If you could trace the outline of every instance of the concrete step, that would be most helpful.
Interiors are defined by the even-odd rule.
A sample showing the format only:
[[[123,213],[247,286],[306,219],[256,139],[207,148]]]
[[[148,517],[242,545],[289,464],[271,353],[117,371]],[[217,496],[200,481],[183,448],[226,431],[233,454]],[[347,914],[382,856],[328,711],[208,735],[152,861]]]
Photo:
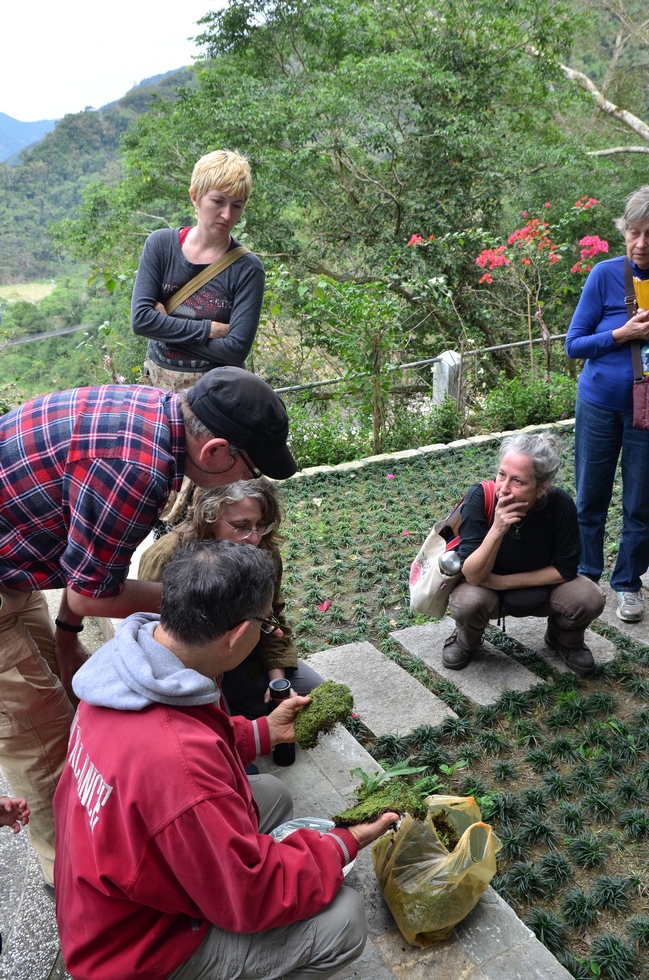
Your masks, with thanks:
[[[295,816],[312,816],[328,818],[351,805],[350,794],[358,783],[358,778],[350,776],[350,770],[359,767],[368,773],[380,771],[381,767],[341,725],[337,725],[332,733],[322,737],[314,750],[303,751],[296,745],[296,760],[293,766],[285,768],[275,767],[270,756],[256,761],[260,771],[271,773],[285,782],[293,794]],[[370,937],[362,958],[336,976],[336,980],[397,980],[395,974],[381,955],[374,942],[374,937],[394,928],[390,913],[383,900],[374,874],[370,847],[360,852],[354,867],[345,881],[363,894],[370,933]]]
[[[514,639],[543,659],[556,672],[569,672],[569,668],[565,665],[559,656],[545,645],[544,638],[546,627],[546,620],[536,617],[517,618],[509,617],[506,621],[506,635]],[[596,664],[601,665],[612,662],[615,657],[615,645],[610,641],[589,629],[585,635],[585,641],[592,653]]]
[[[355,712],[374,735],[397,734],[404,736],[424,724],[439,726],[447,717],[457,717],[451,709],[407,672],[386,657],[369,642],[358,642],[317,652],[309,657],[309,664],[324,677],[347,685],[353,693]]]
[[[416,627],[411,627],[392,633],[391,637],[408,653],[423,660],[438,677],[451,681],[472,701],[481,705],[495,704],[504,690],[526,691],[542,682],[539,677],[489,643],[484,643],[483,648],[475,654],[470,663],[463,670],[450,670],[442,664],[443,641],[453,632],[454,622],[448,616],[439,622]]]
[[[637,623],[627,623],[617,617],[616,612],[618,602],[617,595],[610,587],[608,583],[599,582],[606,596],[606,606],[600,617],[601,620],[636,642],[645,645],[649,645],[649,572],[643,579],[644,586],[643,591],[647,611],[643,620]]]
[[[370,846],[361,851],[346,883],[363,893],[369,928],[369,940],[362,958],[336,976],[336,980],[448,980],[531,980],[569,980],[570,976],[490,886],[468,917],[458,925],[449,939],[425,951],[405,943],[382,897],[374,874]],[[348,770],[359,767],[370,773],[381,768],[342,726],[338,725],[332,733],[322,738],[314,750],[304,752],[296,747],[296,763],[290,768],[276,768],[270,758],[258,761],[260,770],[274,774],[288,785],[293,795],[295,816],[330,816],[348,804],[350,794],[358,782]]]

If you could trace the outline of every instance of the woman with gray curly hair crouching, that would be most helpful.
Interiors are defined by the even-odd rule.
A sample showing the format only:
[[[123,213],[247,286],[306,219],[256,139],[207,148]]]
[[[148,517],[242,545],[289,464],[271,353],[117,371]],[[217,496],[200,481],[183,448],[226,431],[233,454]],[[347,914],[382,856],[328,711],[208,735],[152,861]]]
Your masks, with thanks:
[[[502,615],[547,617],[546,645],[557,653],[569,669],[578,675],[589,675],[595,666],[592,654],[584,642],[585,629],[604,609],[605,597],[597,584],[577,573],[580,556],[579,530],[575,503],[567,492],[551,484],[560,467],[556,439],[551,435],[517,434],[506,438],[501,444],[499,465],[495,482],[495,508],[489,520],[485,510],[484,489],[480,483],[473,484],[463,502],[458,550],[464,578],[450,593],[449,608],[457,628],[444,644],[442,660],[446,668],[458,670],[466,666],[480,646],[488,623]]]

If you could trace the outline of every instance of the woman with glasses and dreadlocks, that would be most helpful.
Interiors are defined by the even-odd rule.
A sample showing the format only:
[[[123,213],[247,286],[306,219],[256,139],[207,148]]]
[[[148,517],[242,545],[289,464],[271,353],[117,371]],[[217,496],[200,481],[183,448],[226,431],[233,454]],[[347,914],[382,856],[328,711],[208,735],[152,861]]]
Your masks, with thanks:
[[[292,694],[306,695],[324,679],[303,660],[298,660],[297,651],[291,639],[291,628],[284,616],[285,603],[281,590],[283,567],[278,545],[281,510],[276,490],[270,481],[264,477],[197,491],[187,518],[170,533],[158,539],[142,556],[138,572],[139,579],[160,582],[164,566],[181,543],[212,538],[260,547],[272,554],[276,570],[276,580],[273,604],[273,613],[282,634],[262,631],[258,645],[240,665],[222,676],[221,685],[232,715],[241,715],[253,719],[264,713],[270,699],[268,684],[270,680],[285,677],[291,681]]]

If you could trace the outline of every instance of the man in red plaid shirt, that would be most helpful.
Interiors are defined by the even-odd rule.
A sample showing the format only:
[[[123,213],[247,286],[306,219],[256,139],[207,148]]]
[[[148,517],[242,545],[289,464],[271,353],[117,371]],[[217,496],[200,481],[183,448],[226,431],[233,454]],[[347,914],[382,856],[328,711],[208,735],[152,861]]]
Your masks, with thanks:
[[[236,367],[221,367],[209,372],[187,391],[175,394],[144,386],[103,386],[56,393],[34,400],[0,418],[0,763],[15,795],[27,797],[31,811],[30,831],[48,886],[53,882],[54,835],[52,799],[65,759],[73,708],[70,700],[72,676],[88,655],[79,638],[85,615],[123,618],[135,612],[158,612],[161,584],[126,579],[131,556],[161,513],[172,490],[179,490],[184,474],[204,488],[261,475],[283,480],[297,469],[287,445],[288,421],[282,400],[257,376]],[[41,589],[64,588],[54,632]]]

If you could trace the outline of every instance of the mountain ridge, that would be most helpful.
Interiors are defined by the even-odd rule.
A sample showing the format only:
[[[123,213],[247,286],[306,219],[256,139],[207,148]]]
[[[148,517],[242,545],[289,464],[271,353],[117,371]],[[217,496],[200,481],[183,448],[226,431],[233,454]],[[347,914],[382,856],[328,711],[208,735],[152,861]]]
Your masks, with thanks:
[[[34,146],[49,132],[54,128],[59,119],[47,119],[25,122],[0,111],[0,162],[8,161],[10,166],[18,162],[17,155],[23,150],[29,150]],[[184,66],[143,79],[125,93],[114,100],[100,107],[100,111],[116,106],[131,93],[140,88],[156,88],[162,80],[186,70]],[[64,115],[77,115],[77,113],[67,113]]]
[[[53,129],[57,121],[56,119],[23,122],[0,111],[0,161],[6,160],[21,150],[34,144],[44,137],[46,133]]]

